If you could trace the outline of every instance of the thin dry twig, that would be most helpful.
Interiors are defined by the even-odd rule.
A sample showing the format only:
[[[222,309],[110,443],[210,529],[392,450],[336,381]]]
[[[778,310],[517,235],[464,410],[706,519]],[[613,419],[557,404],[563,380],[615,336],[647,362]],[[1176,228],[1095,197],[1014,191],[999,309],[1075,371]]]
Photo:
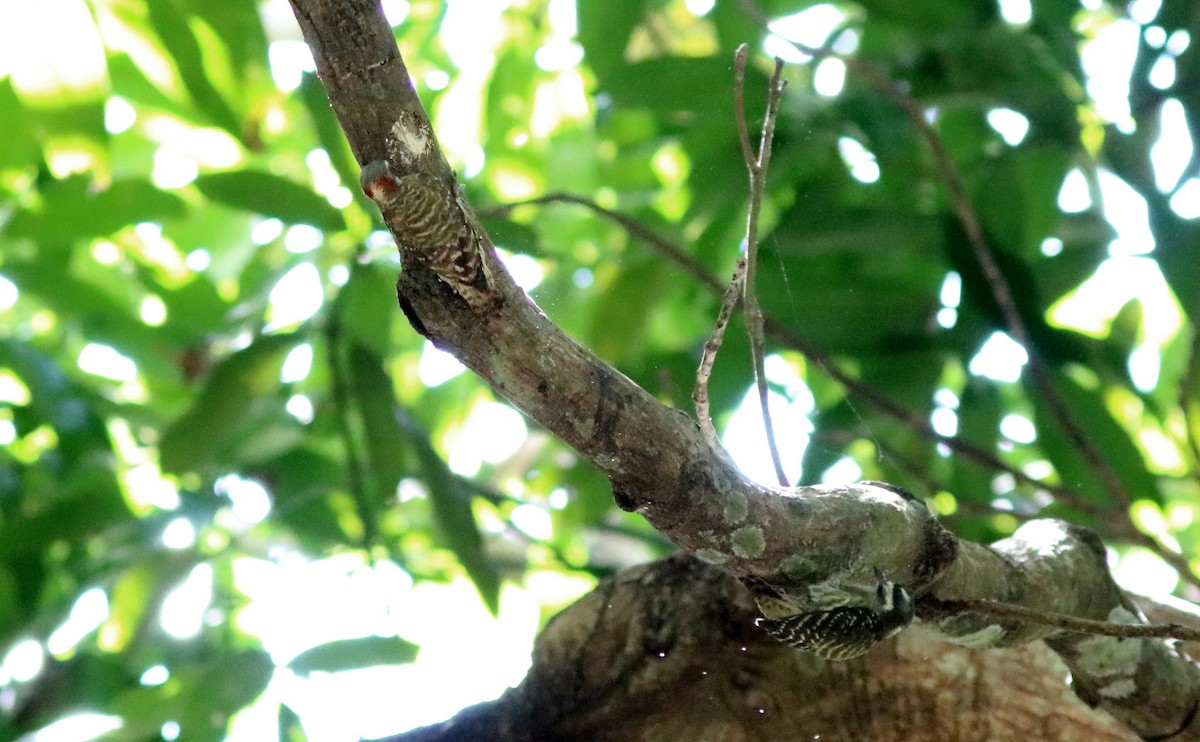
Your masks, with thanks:
[[[1162,624],[1118,624],[1109,622],[1035,610],[1011,604],[988,600],[943,601],[925,597],[917,602],[918,614],[925,619],[965,613],[976,613],[1056,628],[1067,632],[1108,636],[1122,638],[1154,638],[1187,641],[1200,641],[1200,630],[1174,623]]]
[[[634,218],[603,206],[590,198],[569,192],[555,191],[540,196],[478,210],[481,216],[491,218],[507,217],[519,206],[565,203],[581,206],[621,227],[630,235],[648,244],[711,291],[720,294],[726,287],[689,253],[673,242],[659,235],[651,228]]]
[[[695,386],[692,397],[699,423],[709,444],[715,447],[719,440],[711,418],[708,389],[708,385],[714,363],[723,341],[725,331],[741,296],[742,286],[745,280],[747,263],[745,257],[738,257],[733,276],[723,297],[717,320],[709,340],[704,344],[701,361],[697,371]]]
[[[765,372],[765,344],[763,336],[763,316],[755,291],[757,266],[759,220],[773,141],[775,125],[785,83],[782,77],[783,61],[777,58],[770,82],[758,153],[754,155],[748,132],[743,102],[745,71],[748,55],[747,45],[741,44],[735,54],[735,77],[734,90],[737,131],[749,177],[750,204],[747,223],[745,279],[742,283],[743,301],[750,344],[755,380],[769,450],[779,484],[784,487],[789,486],[775,437],[769,406],[769,390]]]

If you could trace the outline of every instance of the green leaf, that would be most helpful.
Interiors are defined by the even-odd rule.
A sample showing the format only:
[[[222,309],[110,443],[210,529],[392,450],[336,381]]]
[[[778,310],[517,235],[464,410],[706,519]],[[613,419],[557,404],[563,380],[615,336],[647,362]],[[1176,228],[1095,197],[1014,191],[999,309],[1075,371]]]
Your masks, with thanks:
[[[172,58],[181,78],[199,109],[211,121],[239,139],[242,133],[239,118],[214,85],[206,68],[202,47],[189,25],[191,18],[178,0],[155,0],[147,4],[153,26],[167,48],[171,50]]]
[[[645,2],[639,0],[614,3],[607,0],[582,0],[578,3],[579,25],[579,39],[585,51],[587,64],[599,75],[619,74],[623,67],[624,57],[630,35],[643,18]]]
[[[395,284],[397,277],[384,266],[372,265],[356,265],[353,269],[349,280],[340,292],[337,300],[340,320],[344,329],[356,342],[364,345],[379,357],[383,357],[392,351],[391,331],[396,317],[401,313],[397,305]]]
[[[345,463],[315,449],[320,444],[320,440],[309,442],[307,446],[293,448],[257,465],[255,473],[271,483],[276,502],[273,510],[279,520],[314,554],[334,549],[348,542],[350,538],[339,519],[339,513],[331,503],[329,493],[346,488]]]
[[[107,236],[124,227],[141,222],[154,222],[177,218],[185,215],[186,205],[178,196],[160,190],[148,182],[139,180],[121,180],[97,192],[90,177],[74,177],[49,184],[44,188],[42,204],[39,209],[18,212],[6,229],[13,235],[28,237],[41,243],[66,244],[89,237]]]
[[[415,658],[419,647],[398,637],[385,637],[372,636],[361,638],[335,641],[323,644],[303,652],[290,661],[287,666],[300,675],[306,675],[316,672],[337,672],[381,665],[395,665],[411,663]]]
[[[151,734],[157,734],[166,721],[179,723],[181,739],[216,742],[225,738],[228,725],[233,715],[262,694],[275,669],[268,654],[260,650],[226,650],[204,659],[177,663],[170,680],[162,685],[148,688],[133,688],[120,694],[110,706],[111,712],[124,718],[123,739],[149,739]]]
[[[340,212],[323,197],[308,188],[271,173],[252,170],[240,170],[202,175],[193,183],[206,197],[233,207],[277,218],[288,223],[306,223],[327,231],[338,231],[345,228],[345,222]]]
[[[1108,412],[1100,390],[1084,387],[1066,374],[1057,371],[1054,375],[1054,385],[1076,422],[1107,464],[1114,472],[1133,500],[1146,499],[1162,504],[1162,497],[1154,477],[1150,474],[1139,450],[1123,427]],[[1039,444],[1059,474],[1065,486],[1096,502],[1110,501],[1110,495],[1100,476],[1072,441],[1049,406],[1036,390],[1029,390],[1035,401],[1035,415]]]
[[[0,120],[5,122],[4,136],[0,137],[0,171],[23,167],[28,163],[37,161],[40,155],[31,120],[31,116],[13,90],[11,75],[6,75],[0,82]]]
[[[330,157],[331,162],[344,183],[356,184],[351,190],[365,207],[376,208],[357,186],[361,166],[355,159],[347,141],[334,114],[324,87],[314,73],[305,73],[298,91],[300,100],[311,118],[318,139]]]
[[[285,355],[299,339],[292,335],[273,335],[260,338],[249,347],[230,356],[217,366],[208,379],[203,390],[190,408],[165,430],[160,447],[163,470],[180,473],[202,469],[213,462],[232,445],[231,437],[256,415],[261,413],[265,395],[279,388],[279,373]]]
[[[433,508],[434,516],[447,543],[467,572],[493,615],[498,611],[500,577],[484,552],[483,540],[471,508],[474,493],[458,476],[452,473],[430,443],[428,433],[402,408],[396,404],[390,380],[384,372],[381,359],[366,348],[356,345],[351,352],[352,386],[364,425],[372,467],[382,488],[394,492],[402,470],[399,463],[400,445],[410,446],[417,456]]]

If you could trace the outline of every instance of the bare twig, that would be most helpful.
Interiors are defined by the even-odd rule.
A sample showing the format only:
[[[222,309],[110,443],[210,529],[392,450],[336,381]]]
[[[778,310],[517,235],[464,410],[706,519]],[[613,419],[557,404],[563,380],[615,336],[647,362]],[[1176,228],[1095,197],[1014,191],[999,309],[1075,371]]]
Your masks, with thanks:
[[[719,439],[711,418],[708,389],[708,384],[716,357],[723,342],[724,333],[741,296],[742,287],[746,276],[746,259],[740,256],[737,261],[732,279],[723,297],[717,320],[709,340],[704,344],[701,361],[697,371],[695,387],[692,396],[698,421],[710,445],[716,446]]]
[[[753,154],[748,132],[743,101],[745,69],[748,53],[746,45],[742,44],[735,53],[735,115],[740,143],[749,177],[750,200],[747,226],[745,279],[742,283],[744,306],[756,386],[761,408],[766,439],[779,484],[784,487],[789,486],[778,449],[769,408],[769,390],[765,372],[765,345],[763,337],[763,315],[756,296],[756,283],[759,219],[774,136],[775,124],[785,82],[782,78],[783,62],[776,57],[774,72],[771,78],[757,156]]]
[[[738,138],[742,150],[743,160],[752,171],[757,159],[752,148],[748,127],[744,112],[744,88],[745,68],[748,56],[748,47],[742,43],[735,52],[734,79],[734,107]]]
[[[1174,623],[1162,624],[1120,624],[1040,611],[1011,604],[988,600],[946,601],[926,598],[918,600],[917,609],[920,616],[926,619],[943,616],[966,613],[982,614],[1061,629],[1066,632],[1099,635],[1123,638],[1149,638],[1172,639],[1184,641],[1200,641],[1200,630]]]
[[[526,205],[541,205],[559,203],[567,203],[581,206],[621,227],[630,235],[647,243],[662,255],[678,266],[711,291],[718,294],[724,291],[725,285],[715,277],[689,253],[673,242],[659,235],[652,229],[635,218],[605,207],[587,197],[567,192],[555,191],[541,196],[478,210],[481,216],[492,218],[507,217],[515,208]]]

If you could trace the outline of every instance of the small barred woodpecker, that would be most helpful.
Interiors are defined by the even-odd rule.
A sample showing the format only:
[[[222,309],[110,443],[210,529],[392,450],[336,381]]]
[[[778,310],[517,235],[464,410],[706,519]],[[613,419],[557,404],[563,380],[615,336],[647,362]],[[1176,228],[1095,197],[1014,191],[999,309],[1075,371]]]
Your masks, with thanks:
[[[906,589],[885,579],[877,570],[878,585],[875,591],[875,605],[854,605],[774,617],[764,617],[756,620],[756,624],[784,644],[813,653],[825,659],[841,661],[856,658],[866,653],[877,644],[897,633],[912,621],[914,610],[912,598]],[[777,597],[768,597],[752,587],[764,612],[778,616],[785,601]]]
[[[453,187],[427,174],[419,173],[397,178],[386,161],[373,161],[364,166],[360,178],[363,192],[376,203],[396,237],[402,254],[414,257],[432,270],[477,310],[490,302],[488,272],[483,261],[481,241],[468,221]]]

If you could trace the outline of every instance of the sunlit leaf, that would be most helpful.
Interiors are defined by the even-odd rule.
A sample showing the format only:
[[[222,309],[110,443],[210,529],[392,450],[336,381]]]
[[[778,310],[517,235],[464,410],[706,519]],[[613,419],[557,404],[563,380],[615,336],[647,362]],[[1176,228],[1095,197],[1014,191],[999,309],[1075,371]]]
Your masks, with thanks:
[[[305,675],[315,672],[336,672],[379,665],[407,664],[415,659],[419,647],[397,637],[365,637],[365,638],[341,640],[323,644],[303,652],[290,661],[288,665],[294,672]]]
[[[253,170],[239,170],[203,175],[196,179],[195,186],[209,198],[236,208],[246,209],[290,223],[305,223],[327,230],[334,231],[344,228],[344,222],[339,211],[324,198],[307,188],[284,178],[266,172]]]

